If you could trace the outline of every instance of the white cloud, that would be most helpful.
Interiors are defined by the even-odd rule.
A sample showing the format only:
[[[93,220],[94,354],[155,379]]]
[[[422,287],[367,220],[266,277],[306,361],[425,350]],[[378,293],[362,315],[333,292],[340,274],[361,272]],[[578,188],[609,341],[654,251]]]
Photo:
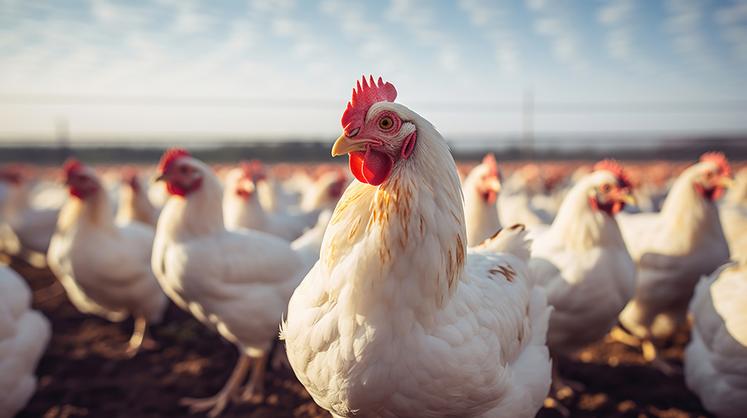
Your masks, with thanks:
[[[526,0],[527,7],[533,11],[535,16],[534,27],[535,31],[549,40],[553,54],[558,61],[577,71],[587,69],[587,63],[580,53],[581,47],[571,20],[572,7],[566,2],[556,1],[551,3],[537,0]]]
[[[558,60],[575,69],[580,69],[584,67],[584,63],[579,55],[576,38],[574,34],[567,24],[561,19],[553,17],[540,17],[535,22],[535,30],[549,39],[551,43],[551,47],[554,54]]]
[[[519,54],[512,36],[502,23],[505,16],[504,11],[497,5],[495,1],[487,0],[460,0],[459,5],[467,14],[472,24],[480,30],[485,38],[493,45],[495,60],[500,71],[509,74],[517,73],[520,69],[521,65]]]
[[[454,41],[455,36],[447,33],[447,29],[443,22],[437,22],[433,12],[432,2],[421,0],[392,0],[386,17],[393,22],[400,24],[413,34],[417,42],[430,48],[435,49],[437,62],[444,71],[455,72],[461,68],[461,60],[457,45]]]
[[[346,39],[356,44],[355,57],[347,58],[351,61],[356,60],[364,64],[376,64],[371,68],[393,76],[401,73],[403,64],[408,61],[400,46],[401,41],[394,38],[378,21],[371,19],[364,9],[362,3],[356,3],[339,0],[324,0],[319,7],[320,11],[333,19],[339,26]]]
[[[610,26],[617,24],[624,23],[629,19],[634,7],[634,0],[612,0],[601,7],[598,14],[599,21],[604,24]]]
[[[634,0],[611,0],[600,8],[597,15],[598,21],[607,28],[605,43],[609,55],[618,60],[637,67],[640,67],[641,60],[633,56],[633,49],[632,45],[634,41],[632,23],[631,21],[636,4]]]
[[[140,26],[147,22],[148,18],[148,13],[134,7],[126,6],[121,3],[116,3],[109,0],[90,0],[90,6],[92,14],[99,22],[109,25],[119,25],[129,27],[135,27]]]
[[[542,10],[546,7],[547,3],[546,0],[526,0],[526,3],[529,9],[536,11],[538,11]]]
[[[719,31],[722,38],[731,46],[733,55],[743,65],[747,65],[747,1],[742,1],[729,6],[725,6],[716,11],[714,15],[715,20],[719,26]]]
[[[672,37],[672,42],[676,50],[692,64],[702,70],[711,71],[717,68],[718,64],[711,52],[703,31],[704,3],[699,0],[667,0],[666,7],[668,14],[663,25]]]

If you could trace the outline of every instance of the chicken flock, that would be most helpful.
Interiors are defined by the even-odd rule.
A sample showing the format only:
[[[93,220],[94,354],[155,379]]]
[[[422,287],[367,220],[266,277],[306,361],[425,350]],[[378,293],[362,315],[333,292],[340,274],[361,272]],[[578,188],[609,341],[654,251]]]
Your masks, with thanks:
[[[183,407],[215,417],[235,402],[263,402],[265,371],[271,358],[286,362],[317,404],[337,417],[531,417],[563,393],[583,390],[582,385],[562,377],[554,364],[607,337],[638,347],[649,364],[667,374],[680,372],[659,355],[659,349],[683,328],[691,332],[682,372],[688,385],[710,412],[719,417],[742,417],[747,409],[747,167],[734,174],[727,157],[709,151],[675,176],[642,174],[610,159],[559,174],[528,163],[505,176],[505,168],[491,153],[469,171],[456,164],[444,139],[431,123],[396,100],[397,91],[391,83],[364,77],[357,83],[342,116],[342,133],[332,147],[332,156],[347,156],[351,178],[338,166],[319,167],[314,174],[301,170],[282,176],[257,161],[212,167],[181,148],[167,150],[154,170],[130,167],[101,171],[74,159],[66,162],[59,175],[63,181],[34,180],[32,170],[14,165],[0,168],[0,252],[51,269],[77,310],[113,321],[134,318],[132,337],[122,352],[131,357],[148,348],[150,327],[160,326],[170,301],[236,347],[239,359],[223,388],[211,398],[183,398]],[[23,279],[5,265],[0,271],[0,418],[12,416],[26,404],[35,390],[34,369],[51,337],[48,320],[30,308],[31,292]]]

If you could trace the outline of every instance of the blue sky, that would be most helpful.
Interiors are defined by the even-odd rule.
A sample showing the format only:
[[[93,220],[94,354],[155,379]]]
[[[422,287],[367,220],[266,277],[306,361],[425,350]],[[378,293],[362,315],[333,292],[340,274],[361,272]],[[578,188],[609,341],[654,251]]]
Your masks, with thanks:
[[[325,1],[285,0],[198,1],[182,0],[128,1],[100,0],[40,1],[0,0],[0,140],[21,136],[50,137],[59,121],[65,119],[75,140],[108,137],[141,139],[155,136],[282,137],[288,136],[320,138],[338,133],[340,116],[355,79],[364,73],[384,76],[398,87],[400,101],[427,117],[447,135],[457,137],[507,135],[522,131],[520,104],[526,91],[532,91],[539,106],[547,102],[687,102],[745,100],[747,89],[747,1],[737,0],[459,0]],[[718,112],[568,112],[537,114],[534,123],[538,134],[564,132],[747,132],[747,118],[743,109]],[[226,105],[225,98],[259,102],[250,106]],[[517,103],[516,109],[484,106],[480,103]]]

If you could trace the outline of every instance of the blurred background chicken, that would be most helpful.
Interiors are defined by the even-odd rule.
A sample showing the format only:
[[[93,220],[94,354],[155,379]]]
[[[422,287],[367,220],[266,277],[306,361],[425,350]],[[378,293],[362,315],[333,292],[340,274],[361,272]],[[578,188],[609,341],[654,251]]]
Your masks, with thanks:
[[[345,174],[338,169],[332,169],[322,173],[316,181],[309,187],[305,189],[300,204],[300,209],[304,212],[311,212],[317,214],[321,211],[326,210],[333,210],[349,181]]]
[[[488,238],[493,236],[500,228],[496,204],[497,198],[501,188],[501,178],[497,163],[494,155],[488,154],[483,159],[481,163],[474,167],[464,181],[463,187],[464,193],[464,202],[465,220],[468,246],[472,247],[481,243]]]
[[[523,227],[518,226],[502,232],[474,250],[467,250],[462,193],[456,166],[444,139],[427,120],[395,101],[396,91],[392,84],[363,78],[357,85],[342,117],[343,133],[332,148],[332,156],[348,154],[350,169],[357,180],[348,187],[338,204],[325,234],[320,260],[295,291],[289,305],[288,319],[282,330],[293,370],[317,403],[337,417],[457,417],[533,417],[541,406],[550,385],[550,364],[544,339],[550,310],[541,290],[531,290],[527,275],[528,250]]]
[[[0,231],[0,243],[5,253],[21,257],[39,267],[43,267],[45,263],[44,257],[55,229],[59,207],[47,207],[36,204],[32,201],[34,183],[28,176],[29,172],[17,167],[2,167],[0,171],[0,185],[2,185],[2,195],[0,199],[0,223],[4,225]]]
[[[738,171],[735,177],[734,184],[727,193],[719,208],[719,213],[724,232],[732,254],[736,254],[740,240],[747,236],[747,166]]]
[[[205,325],[235,345],[239,351],[239,360],[225,385],[215,396],[204,399],[183,398],[182,403],[193,412],[207,411],[210,417],[218,416],[231,401],[257,402],[264,398],[264,374],[270,349],[276,339],[279,324],[293,290],[310,267],[305,263],[308,259],[293,250],[288,242],[276,236],[248,229],[230,231],[225,228],[222,208],[223,192],[217,177],[208,166],[181,149],[171,149],[164,154],[158,168],[159,179],[165,182],[170,196],[159,218],[152,260],[152,265],[160,283],[171,299]],[[251,368],[251,379],[240,392],[240,386]],[[230,186],[227,193],[237,193]]]
[[[94,170],[76,160],[69,160],[64,167],[65,183],[69,190],[70,196],[60,212],[56,230],[50,244],[48,255],[49,266],[64,287],[70,300],[81,312],[98,315],[115,322],[121,321],[132,315],[135,320],[134,330],[125,353],[133,357],[139,350],[147,333],[148,324],[159,323],[167,306],[167,298],[161,290],[150,268],[150,259],[154,236],[153,228],[137,221],[121,225],[116,224],[108,195]]]
[[[223,215],[226,228],[230,230],[236,230],[241,228],[254,230],[274,235],[289,241],[296,239],[308,228],[313,226],[318,217],[318,212],[310,213],[289,213],[280,208],[270,211],[263,207],[258,194],[258,185],[266,180],[267,175],[261,165],[250,162],[245,162],[239,167],[232,169],[226,174],[225,185],[225,192],[223,196]]]
[[[134,168],[124,170],[119,188],[119,196],[115,220],[117,224],[124,225],[133,222],[138,222],[155,227],[158,218],[159,210],[154,207],[147,194],[147,190],[144,186],[137,172]]]
[[[659,213],[620,214],[617,219],[629,251],[637,265],[637,277],[635,298],[625,307],[619,318],[622,325],[637,338],[641,339],[645,357],[663,370],[671,372],[671,368],[657,357],[655,342],[669,339],[684,322],[688,304],[697,280],[703,275],[709,274],[729,259],[729,250],[722,228],[716,203],[732,180],[730,165],[722,153],[706,153],[695,163],[682,172],[672,186]]]
[[[549,228],[536,227],[532,234],[532,256],[530,264],[534,284],[545,289],[548,295],[548,303],[553,306],[547,340],[548,345],[554,357],[567,356],[590,344],[602,339],[616,323],[618,315],[632,297],[635,289],[635,265],[626,247],[614,217],[628,204],[632,203],[630,183],[621,166],[616,162],[607,160],[595,164],[593,172],[587,174],[577,181],[567,194],[553,223]],[[562,390],[564,385],[556,374],[553,381],[557,390]]]
[[[552,220],[551,216],[533,206],[532,199],[535,195],[543,194],[545,190],[545,184],[539,168],[536,164],[526,164],[512,174],[503,184],[502,191],[498,197],[498,210],[500,222],[504,225],[524,224],[529,227],[534,225],[549,224]]]
[[[40,313],[31,309],[31,292],[24,279],[8,267],[0,264],[0,418],[11,418],[24,407],[34,393],[37,385],[37,380],[34,373],[37,363],[45,350],[50,338],[51,330],[48,320]]]

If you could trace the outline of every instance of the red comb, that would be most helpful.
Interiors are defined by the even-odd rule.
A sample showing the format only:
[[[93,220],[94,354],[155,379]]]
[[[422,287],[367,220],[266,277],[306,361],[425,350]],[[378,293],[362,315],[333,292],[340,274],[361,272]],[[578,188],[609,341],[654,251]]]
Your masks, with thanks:
[[[122,171],[122,181],[128,184],[133,187],[135,187],[139,184],[138,179],[138,174],[136,169],[132,167],[125,167]]]
[[[240,163],[240,167],[243,172],[245,177],[249,178],[255,183],[262,180],[266,180],[266,174],[265,169],[262,163],[258,160],[253,160],[249,161],[244,161]]]
[[[500,175],[496,159],[494,155],[495,154],[489,153],[484,156],[482,160],[482,164],[487,166],[489,169],[491,174],[496,175],[494,176],[500,177]]]
[[[616,176],[620,185],[624,187],[632,187],[632,183],[622,166],[615,160],[610,159],[606,159],[598,162],[593,166],[593,171],[598,171],[602,170],[610,172]]]
[[[74,172],[81,170],[83,168],[83,164],[81,162],[74,158],[68,158],[70,159],[66,160],[63,166],[63,171],[66,176],[69,176]]]
[[[341,123],[346,134],[349,135],[362,126],[366,114],[369,108],[375,103],[385,101],[392,102],[396,99],[397,93],[395,88],[391,83],[383,81],[381,77],[376,82],[371,75],[368,82],[364,75],[362,79],[356,83],[356,87],[352,90],[352,98],[348,103],[345,111],[342,116]]]
[[[172,148],[165,151],[159,163],[158,168],[158,172],[162,173],[166,172],[173,162],[183,157],[188,157],[192,155],[189,152],[183,149],[179,148]]]
[[[0,179],[15,184],[20,184],[24,176],[22,167],[15,165],[10,165],[8,166],[0,167]]]
[[[714,163],[718,166],[720,171],[722,175],[730,176],[732,175],[732,171],[727,159],[722,152],[705,152],[700,158],[700,162],[710,162]]]

